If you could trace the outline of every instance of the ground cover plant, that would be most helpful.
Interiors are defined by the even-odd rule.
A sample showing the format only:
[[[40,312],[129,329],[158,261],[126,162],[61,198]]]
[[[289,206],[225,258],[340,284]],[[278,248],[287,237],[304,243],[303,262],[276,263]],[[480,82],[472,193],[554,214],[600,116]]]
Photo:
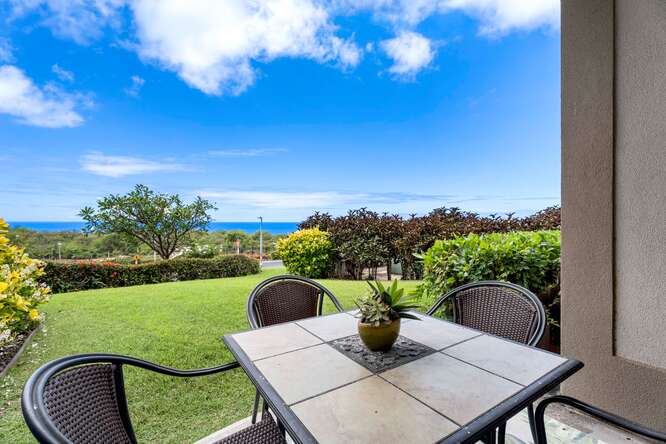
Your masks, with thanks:
[[[110,352],[135,356],[166,365],[181,368],[195,368],[218,365],[233,359],[220,340],[224,334],[249,328],[245,311],[247,297],[254,286],[271,275],[285,273],[284,269],[263,270],[259,275],[211,280],[203,280],[88,291],[54,295],[44,309],[46,315],[45,330],[37,334],[33,344],[16,367],[0,383],[0,442],[21,444],[34,442],[21,417],[19,401],[21,388],[30,374],[41,364],[64,355],[89,352]],[[250,414],[255,391],[241,370],[200,378],[176,379],[129,368],[126,380],[129,405],[139,442],[179,443],[192,442]],[[359,281],[321,280],[338,298],[345,308],[354,309],[353,300],[367,291],[367,283]],[[408,291],[415,288],[416,282],[400,282]]]

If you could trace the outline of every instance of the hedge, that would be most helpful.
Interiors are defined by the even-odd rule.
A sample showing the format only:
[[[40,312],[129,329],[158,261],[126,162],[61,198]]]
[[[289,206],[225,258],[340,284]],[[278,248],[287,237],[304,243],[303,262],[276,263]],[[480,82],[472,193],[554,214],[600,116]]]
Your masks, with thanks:
[[[42,281],[49,285],[54,293],[59,293],[92,289],[130,286],[168,282],[241,276],[259,273],[260,267],[257,260],[241,255],[230,255],[212,259],[182,258],[136,265],[121,264],[110,262],[46,262],[45,273]]]
[[[529,289],[540,297],[546,308],[550,325],[559,326],[559,283],[560,261],[560,231],[548,231],[476,234],[437,242],[423,255],[424,279],[419,289],[423,305],[428,306],[446,292],[461,285],[482,280],[497,280],[511,282]]]
[[[424,216],[413,215],[407,218],[394,214],[385,213],[381,214],[364,208],[349,211],[346,215],[334,217],[327,213],[315,213],[300,224],[299,229],[318,228],[329,233],[337,259],[335,266],[336,274],[342,272],[339,277],[350,277],[354,279],[362,279],[366,270],[370,270],[370,276],[374,278],[378,267],[389,267],[394,262],[400,262],[402,269],[402,279],[422,279],[422,268],[414,256],[428,250],[438,240],[446,240],[471,234],[500,233],[519,231],[556,230],[560,227],[560,207],[550,207],[528,217],[518,218],[511,214],[504,216],[494,215],[484,216],[455,208],[436,208]]]

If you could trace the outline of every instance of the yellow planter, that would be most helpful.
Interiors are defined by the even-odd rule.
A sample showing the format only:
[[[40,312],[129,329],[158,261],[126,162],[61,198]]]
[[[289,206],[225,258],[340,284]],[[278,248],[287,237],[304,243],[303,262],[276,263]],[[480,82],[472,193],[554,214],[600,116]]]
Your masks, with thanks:
[[[388,351],[397,339],[400,331],[400,318],[389,323],[377,326],[359,321],[358,326],[359,335],[366,346],[372,351]]]

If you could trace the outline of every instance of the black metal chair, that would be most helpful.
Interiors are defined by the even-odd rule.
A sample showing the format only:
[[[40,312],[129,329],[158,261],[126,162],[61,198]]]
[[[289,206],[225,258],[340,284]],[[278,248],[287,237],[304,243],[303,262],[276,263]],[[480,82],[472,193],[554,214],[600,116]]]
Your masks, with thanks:
[[[343,311],[343,307],[332,293],[322,285],[313,280],[299,276],[291,275],[279,275],[267,279],[258,284],[249,296],[247,306],[247,317],[253,329],[321,315],[323,310],[325,295],[329,298],[338,311]]]
[[[426,313],[431,316],[435,315],[450,303],[454,322],[488,333],[532,346],[536,346],[543,336],[547,322],[544,308],[538,297],[527,289],[515,284],[497,281],[481,281],[463,285],[452,290],[440,297]],[[532,404],[527,409],[532,436],[536,439],[534,408]],[[505,431],[505,425],[499,428],[498,439],[500,443],[504,443]]]
[[[329,298],[338,312],[342,312],[344,309],[335,296],[322,285],[311,279],[294,275],[279,275],[267,279],[258,284],[250,294],[247,305],[247,317],[253,329],[322,315],[325,297]],[[258,412],[260,395],[257,390],[253,408],[252,423],[255,423]],[[264,403],[264,412],[267,408],[266,403]]]
[[[234,362],[216,367],[193,370],[176,370],[131,357],[109,354],[84,354],[62,358],[45,364],[31,375],[23,390],[21,403],[24,418],[30,430],[38,442],[50,444],[111,443],[136,443],[125,394],[123,372],[123,366],[128,365],[175,377],[190,377],[210,375],[238,368],[239,364]],[[221,444],[255,443],[260,444],[286,444],[284,436],[271,416],[266,414],[261,421],[220,440]]]
[[[537,405],[536,414],[537,444],[547,444],[547,436],[545,428],[545,411],[548,406],[555,403],[566,405],[585,414],[598,420],[640,436],[646,438],[662,442],[666,442],[666,433],[659,432],[642,426],[626,419],[610,413],[585,403],[577,399],[566,396],[558,395],[544,399]]]

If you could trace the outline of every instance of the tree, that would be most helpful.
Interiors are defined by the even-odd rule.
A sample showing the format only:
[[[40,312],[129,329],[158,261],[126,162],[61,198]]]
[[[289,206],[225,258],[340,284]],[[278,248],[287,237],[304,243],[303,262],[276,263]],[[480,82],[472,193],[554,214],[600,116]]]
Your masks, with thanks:
[[[340,259],[344,262],[347,273],[354,279],[362,279],[364,269],[370,269],[371,276],[376,275],[376,268],[388,262],[389,252],[386,243],[383,239],[380,224],[380,217],[377,213],[366,208],[361,208],[357,210],[349,210],[345,216],[337,217],[329,228],[330,238]]]
[[[314,211],[316,212],[298,225],[299,230],[306,229],[318,228],[323,231],[330,231],[333,225],[334,221],[333,217],[327,212],[322,213],[318,211]]]
[[[196,230],[206,231],[212,219],[208,212],[216,208],[208,201],[199,197],[189,205],[184,204],[178,195],[170,195],[154,192],[145,185],[137,184],[133,190],[124,195],[110,195],[97,201],[97,209],[86,207],[78,214],[86,221],[85,233],[118,233],[128,238],[135,239],[147,245],[163,259],[169,259],[179,246],[186,241],[190,233]]]

